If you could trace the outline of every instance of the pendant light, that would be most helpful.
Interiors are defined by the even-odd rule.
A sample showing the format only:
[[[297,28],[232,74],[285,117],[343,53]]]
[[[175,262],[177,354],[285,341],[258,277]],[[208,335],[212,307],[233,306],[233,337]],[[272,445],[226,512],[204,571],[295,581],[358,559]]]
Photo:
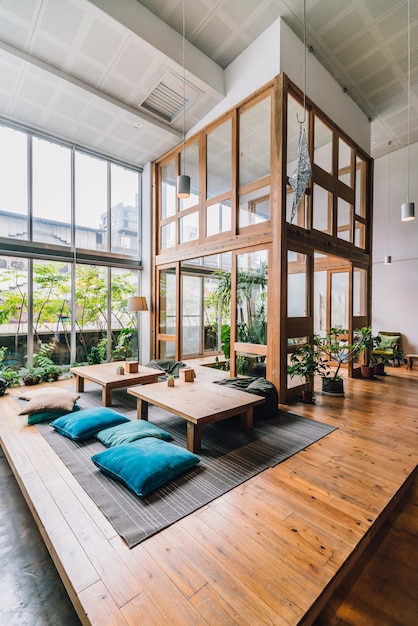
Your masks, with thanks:
[[[183,172],[177,177],[177,194],[178,198],[190,198],[190,177],[185,174],[185,120],[186,98],[185,62],[185,0],[183,0],[182,5],[182,54],[183,76],[183,88],[184,92],[183,101],[184,99],[183,108],[183,146],[181,160]]]
[[[391,172],[390,161],[391,157],[389,152],[388,167],[388,179],[387,177],[388,182],[387,203],[387,254],[384,262],[386,266],[392,263],[392,258],[389,254],[389,248],[390,226],[390,176]],[[388,145],[391,145],[391,142],[388,142]]]
[[[410,90],[411,58],[410,27],[410,0],[407,3],[408,13],[408,63],[407,72],[408,84],[407,88],[408,92],[407,131],[407,201],[401,205],[401,217],[402,221],[409,221],[415,219],[415,203],[409,201],[409,184],[410,162]]]

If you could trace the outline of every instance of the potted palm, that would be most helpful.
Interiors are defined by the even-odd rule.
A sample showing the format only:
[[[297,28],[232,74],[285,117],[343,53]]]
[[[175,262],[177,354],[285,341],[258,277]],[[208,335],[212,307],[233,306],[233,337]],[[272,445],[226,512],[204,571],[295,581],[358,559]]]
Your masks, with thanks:
[[[373,379],[375,375],[375,367],[378,361],[373,353],[373,351],[379,344],[381,340],[381,336],[374,336],[372,332],[372,328],[370,327],[363,327],[361,330],[362,337],[360,343],[360,347],[363,357],[363,362],[361,365],[361,374],[363,378]]]
[[[301,393],[301,401],[308,403],[313,403],[314,399],[313,383],[314,375],[317,374],[324,376],[329,367],[326,361],[323,357],[319,342],[320,342],[319,336],[315,335],[312,343],[305,343],[290,355],[290,363],[288,366],[288,373],[291,378],[298,376],[304,379],[304,387]]]
[[[348,341],[342,340],[343,336],[348,334],[348,330],[334,327],[329,330],[325,336],[319,339],[319,345],[320,349],[329,359],[337,364],[335,369],[328,368],[322,379],[322,391],[324,395],[329,395],[344,396],[344,381],[340,373],[340,368],[343,363],[347,363],[360,351],[360,341],[349,344]]]

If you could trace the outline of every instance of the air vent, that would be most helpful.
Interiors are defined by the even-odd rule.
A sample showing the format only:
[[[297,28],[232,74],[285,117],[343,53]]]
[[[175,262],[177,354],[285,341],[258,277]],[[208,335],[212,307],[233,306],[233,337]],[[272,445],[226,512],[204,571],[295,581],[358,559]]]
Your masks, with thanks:
[[[183,83],[183,78],[175,73],[168,71],[148,95],[140,104],[139,106],[148,111],[156,115],[167,122],[172,123],[183,113],[183,109],[188,107],[203,93],[186,81],[186,89],[184,92]]]

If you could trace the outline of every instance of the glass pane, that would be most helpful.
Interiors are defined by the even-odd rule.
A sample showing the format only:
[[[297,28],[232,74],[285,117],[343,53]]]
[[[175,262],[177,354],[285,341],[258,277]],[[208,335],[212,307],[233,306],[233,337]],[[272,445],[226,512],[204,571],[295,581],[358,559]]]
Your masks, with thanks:
[[[202,354],[201,346],[202,330],[202,278],[199,276],[194,276],[182,274],[182,329],[181,333],[182,339],[182,356]]]
[[[221,347],[220,341],[222,321],[222,311],[216,302],[216,293],[219,283],[218,277],[204,276],[203,279],[204,299],[203,304],[204,308],[203,312],[204,326],[204,352],[215,351],[220,351]]]
[[[28,183],[27,160],[27,134],[0,126],[0,211],[2,231],[2,236],[16,239],[25,240],[29,239],[28,226]]]
[[[332,234],[332,205],[333,195],[325,189],[314,183],[313,188],[313,228],[329,234]]]
[[[305,317],[308,315],[307,306],[307,258],[306,254],[296,253],[290,250],[288,252],[288,317]]]
[[[314,280],[314,333],[325,337],[327,330],[327,270],[319,270],[315,269]]]
[[[308,228],[308,214],[307,210],[308,206],[308,199],[306,195],[303,195],[299,204],[297,208],[296,214],[292,217],[293,204],[294,194],[293,189],[288,185],[286,189],[286,221],[289,223],[293,223],[303,228]]]
[[[27,352],[28,310],[28,263],[27,259],[16,257],[0,256],[0,331],[1,337],[0,346],[4,346],[6,350],[3,359],[3,365],[8,366],[16,371],[25,364]]]
[[[50,344],[54,346],[49,356],[56,364],[69,364],[71,360],[70,350],[71,340],[71,265],[66,263],[45,261],[33,261],[33,314],[34,352],[36,352],[41,344]]]
[[[355,240],[355,245],[360,248],[365,249],[366,245],[366,229],[365,225],[359,222],[355,222],[355,234],[354,232]]]
[[[32,184],[33,188],[33,240],[47,244],[71,246],[71,152],[69,148],[34,137],[32,142],[33,166]]]
[[[314,132],[314,163],[329,173],[332,173],[332,138],[333,140],[332,130],[315,115]]]
[[[176,170],[175,161],[174,159],[161,167],[161,220],[176,214]]]
[[[141,318],[141,313],[127,313],[127,301],[129,296],[134,295],[138,293],[138,272],[117,268],[111,268],[111,317],[112,359],[126,360],[128,358],[138,358],[138,338],[137,325]]]
[[[176,246],[176,222],[171,222],[161,227],[161,249],[164,249]]]
[[[160,341],[158,342],[159,350],[159,359],[174,360],[175,358],[175,342],[165,341]]]
[[[102,358],[106,360],[107,312],[107,296],[108,290],[107,269],[102,267],[78,264],[76,268],[76,325],[77,329],[76,362],[87,362],[91,354],[92,349],[101,346]]]
[[[352,163],[353,149],[341,138],[339,138],[339,161],[338,176],[340,180],[350,187],[354,186],[353,185],[353,175],[351,161]]]
[[[268,269],[268,250],[259,250],[252,253],[238,254],[237,259],[237,341],[265,345],[267,341],[267,291]]]
[[[92,250],[108,250],[107,237],[107,162],[76,151],[75,156],[75,209],[76,231],[76,247]]]
[[[159,316],[159,333],[171,335],[175,335],[176,325],[176,272],[175,268],[160,271],[159,304],[160,309]]]
[[[207,135],[207,154],[206,158],[207,186],[207,199],[211,198],[230,191],[232,178],[232,155],[231,153],[232,139],[231,131],[232,127],[231,120],[228,120]]]
[[[270,174],[270,143],[271,99],[270,97],[263,100],[241,114],[239,118],[239,170],[240,176],[239,185],[242,186],[266,176]]]
[[[356,178],[355,201],[355,209],[356,213],[362,217],[366,217],[366,208],[365,204],[366,192],[366,164],[361,158],[357,157],[356,166]]]
[[[228,200],[208,206],[206,210],[206,235],[210,236],[229,231],[231,230],[231,202]]]
[[[183,152],[180,156],[180,171],[183,172],[189,176],[191,180],[190,189],[190,197],[185,199],[180,199],[180,210],[184,210],[196,205],[199,203],[199,147],[197,143],[187,147],[185,151],[185,166],[183,169]]]
[[[183,217],[179,220],[180,224],[180,243],[184,243],[198,239],[199,235],[199,213],[200,212],[196,211]]]
[[[350,242],[352,241],[351,234],[352,212],[352,206],[347,202],[341,198],[338,198],[338,215],[337,234],[339,238]]]
[[[239,200],[239,224],[240,228],[265,222],[270,219],[270,186],[265,187],[241,196]]]
[[[243,376],[251,376],[266,377],[266,366],[265,361],[266,357],[261,355],[256,354],[249,352],[236,352],[236,370],[238,375]]]
[[[139,252],[139,173],[111,163],[111,252],[137,256]]]
[[[289,94],[288,99],[287,128],[287,167],[286,172],[287,176],[291,176],[296,167],[298,150],[299,130],[299,124],[297,121],[297,116],[302,120],[304,115],[303,106]],[[307,116],[308,112],[306,112]]]
[[[348,272],[334,273],[331,276],[331,328],[338,328],[347,329],[349,320],[348,315],[348,300],[349,278]]]
[[[354,268],[353,277],[353,317],[363,316],[367,316],[367,274],[366,270],[358,268]]]

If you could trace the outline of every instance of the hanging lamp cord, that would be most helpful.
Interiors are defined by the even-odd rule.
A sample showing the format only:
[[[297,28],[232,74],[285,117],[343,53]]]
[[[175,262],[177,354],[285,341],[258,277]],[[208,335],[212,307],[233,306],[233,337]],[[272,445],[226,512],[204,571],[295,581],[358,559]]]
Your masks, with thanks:
[[[411,98],[410,93],[410,78],[411,54],[410,31],[410,0],[407,3],[408,15],[407,19],[408,27],[407,39],[408,43],[408,48],[407,85],[408,96],[407,101],[408,110],[407,115],[407,139],[408,143],[407,154],[407,203],[409,203],[409,183],[410,161],[410,102]]]
[[[296,113],[297,120],[300,125],[304,124],[306,120],[306,0],[304,0],[303,5],[303,32],[304,54],[304,75],[303,98],[303,116],[302,120],[299,119],[299,115],[300,114]]]

